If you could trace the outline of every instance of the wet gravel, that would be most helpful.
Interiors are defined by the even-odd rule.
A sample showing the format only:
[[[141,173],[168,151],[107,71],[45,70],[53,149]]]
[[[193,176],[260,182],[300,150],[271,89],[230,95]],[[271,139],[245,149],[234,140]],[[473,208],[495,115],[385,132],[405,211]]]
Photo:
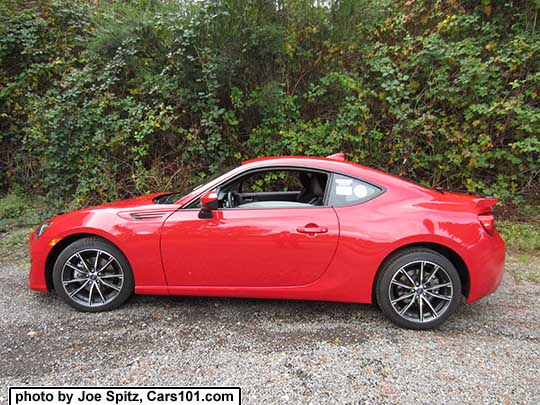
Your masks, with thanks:
[[[36,293],[27,289],[26,266],[4,261],[0,266],[0,403],[7,403],[7,386],[12,385],[231,385],[243,387],[243,404],[274,403],[531,403],[540,404],[540,285],[527,282],[516,282],[511,273],[520,269],[511,265],[499,290],[488,298],[468,306],[462,304],[456,315],[437,331],[419,332],[399,329],[388,322],[375,306],[314,302],[178,297],[134,297],[118,311],[96,314],[79,313],[67,306],[53,294]]]

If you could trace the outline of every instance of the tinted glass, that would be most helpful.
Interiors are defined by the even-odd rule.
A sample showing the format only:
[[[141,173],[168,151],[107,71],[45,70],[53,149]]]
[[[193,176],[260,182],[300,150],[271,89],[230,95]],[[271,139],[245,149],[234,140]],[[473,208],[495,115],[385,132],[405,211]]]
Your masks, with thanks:
[[[250,176],[242,181],[241,190],[243,192],[251,193],[262,192],[276,192],[299,191],[302,189],[302,185],[299,179],[299,174],[297,171],[279,170],[273,170],[275,171],[258,172]]]
[[[333,176],[329,199],[329,204],[338,206],[343,205],[350,205],[371,199],[382,191],[379,188],[359,180],[342,175],[337,174]]]

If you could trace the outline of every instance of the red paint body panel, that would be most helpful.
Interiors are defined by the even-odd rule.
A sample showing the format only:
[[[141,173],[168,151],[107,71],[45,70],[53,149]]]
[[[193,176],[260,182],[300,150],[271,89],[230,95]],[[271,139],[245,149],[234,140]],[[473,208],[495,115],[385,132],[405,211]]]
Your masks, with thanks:
[[[307,209],[225,209],[215,213],[212,219],[198,219],[198,210],[179,210],[168,218],[164,225],[162,233],[162,246],[163,262],[169,286],[224,286],[247,287],[297,286],[309,284],[320,278],[327,269],[334,256],[339,239],[339,225],[334,209],[330,207],[314,207]],[[314,224],[326,227],[327,232],[319,234],[311,234],[299,233],[296,229],[310,224]]]
[[[35,240],[34,233],[30,239],[32,263],[30,274],[30,288],[41,290],[46,289],[45,275],[44,271],[46,260],[52,249],[48,244],[51,239],[63,239],[72,235],[82,234],[98,236],[107,239],[118,247],[126,256],[133,270],[137,291],[139,287],[158,286],[167,293],[166,281],[161,262],[160,243],[160,229],[165,218],[177,209],[177,206],[169,206],[152,204],[152,200],[155,194],[81,210],[59,216],[52,219],[53,223],[39,239]],[[163,216],[137,220],[129,215],[147,212],[162,213]]]
[[[437,192],[378,171],[345,161],[330,159],[298,157],[277,157],[252,160],[184,196],[175,204],[153,204],[154,194],[81,210],[53,218],[53,223],[38,240],[33,233],[30,239],[32,263],[29,279],[30,289],[47,292],[46,263],[52,249],[48,242],[82,234],[99,236],[115,244],[126,256],[133,270],[136,293],[252,297],[321,300],[370,303],[375,275],[386,257],[397,249],[415,243],[435,243],[453,250],[466,264],[470,286],[467,301],[472,302],[494,291],[500,283],[504,268],[505,244],[496,231],[488,233],[479,221],[478,215],[489,209],[494,202],[463,194]],[[198,210],[181,207],[227,180],[245,171],[265,167],[308,167],[353,176],[384,188],[384,193],[369,201],[352,206],[275,209],[222,209],[214,211],[211,219],[198,218]],[[316,227],[322,232],[313,234],[311,227]]]

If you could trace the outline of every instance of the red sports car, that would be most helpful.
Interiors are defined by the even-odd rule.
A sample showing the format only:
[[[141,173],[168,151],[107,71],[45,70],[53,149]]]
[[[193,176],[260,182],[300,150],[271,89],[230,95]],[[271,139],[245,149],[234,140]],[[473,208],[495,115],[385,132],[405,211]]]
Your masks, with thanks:
[[[30,237],[32,262],[29,280],[30,288],[39,291],[55,290],[70,306],[82,311],[103,311],[118,307],[132,294],[190,295],[318,300],[364,303],[376,302],[390,319],[399,326],[416,329],[427,329],[440,325],[455,311],[463,295],[469,303],[490,294],[498,287],[504,270],[505,245],[495,228],[492,210],[498,199],[433,190],[345,160],[343,153],[323,158],[299,157],[273,157],[250,160],[188,192],[154,194],[84,209],[58,216],[41,224]]]

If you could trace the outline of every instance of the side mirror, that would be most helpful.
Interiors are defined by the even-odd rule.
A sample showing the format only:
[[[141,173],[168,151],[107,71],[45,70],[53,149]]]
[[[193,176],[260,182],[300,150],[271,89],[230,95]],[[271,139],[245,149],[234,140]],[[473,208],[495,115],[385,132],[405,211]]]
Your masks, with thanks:
[[[218,196],[216,191],[210,191],[203,195],[200,199],[201,209],[199,213],[199,218],[204,219],[212,218],[212,211],[218,209]]]

